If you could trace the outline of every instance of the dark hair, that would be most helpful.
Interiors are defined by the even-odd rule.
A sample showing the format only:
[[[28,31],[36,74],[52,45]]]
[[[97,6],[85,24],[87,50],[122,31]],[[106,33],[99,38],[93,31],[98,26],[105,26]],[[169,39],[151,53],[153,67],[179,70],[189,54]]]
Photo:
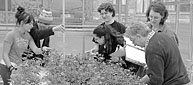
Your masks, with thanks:
[[[98,26],[94,29],[93,34],[97,34],[95,35],[100,38],[103,36],[104,36],[106,48],[107,49],[107,53],[111,53],[112,51],[113,44],[117,43],[118,44],[122,46],[124,46],[125,41],[122,35],[120,35],[122,34],[118,32],[113,28],[111,27],[113,26],[107,25],[100,25]]]
[[[17,9],[17,11],[15,15],[16,20],[16,24],[21,24],[21,20],[22,21],[26,24],[32,22],[30,21],[34,21],[34,17],[28,13],[24,11],[26,10],[22,7],[20,5]]]
[[[110,3],[102,3],[98,8],[97,10],[100,14],[101,10],[109,11],[107,12],[112,12],[113,13],[112,17],[116,16],[115,15],[115,10],[112,4]]]
[[[162,15],[163,17],[160,22],[160,23],[158,24],[163,25],[168,17],[168,12],[165,6],[162,2],[158,1],[153,1],[149,6],[146,12],[147,21],[150,21],[149,16],[151,10],[153,10],[155,12],[160,13],[161,17]]]

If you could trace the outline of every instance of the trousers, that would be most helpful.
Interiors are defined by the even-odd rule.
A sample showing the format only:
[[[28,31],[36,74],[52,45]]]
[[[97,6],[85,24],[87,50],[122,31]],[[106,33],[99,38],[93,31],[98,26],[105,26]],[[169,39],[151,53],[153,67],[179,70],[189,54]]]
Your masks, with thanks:
[[[4,85],[10,85],[9,81],[10,83],[11,81],[10,79],[11,73],[9,69],[6,65],[0,63],[0,74],[3,81]]]

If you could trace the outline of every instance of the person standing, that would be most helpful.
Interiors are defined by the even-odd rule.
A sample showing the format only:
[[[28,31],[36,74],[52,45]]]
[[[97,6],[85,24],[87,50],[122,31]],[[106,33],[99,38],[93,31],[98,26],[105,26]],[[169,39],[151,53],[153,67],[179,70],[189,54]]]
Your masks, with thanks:
[[[49,47],[45,47],[39,48],[35,45],[34,41],[30,35],[29,32],[32,28],[33,26],[33,16],[26,12],[25,11],[23,7],[18,7],[15,15],[16,21],[16,25],[15,29],[14,29],[6,34],[3,44],[3,54],[1,58],[0,67],[0,72],[4,85],[10,85],[10,76],[12,71],[16,69],[15,65],[18,65],[22,63],[22,55],[25,50],[28,50],[28,45],[32,51],[37,54],[41,54],[43,51],[47,51],[51,49]]]
[[[100,14],[102,18],[104,21],[101,25],[107,24],[112,26],[114,29],[122,34],[126,32],[125,31],[126,27],[122,24],[118,22],[114,19],[115,15],[115,10],[112,4],[110,3],[102,3],[98,8],[97,10]]]
[[[162,2],[158,1],[153,1],[149,6],[146,12],[147,22],[151,29],[155,31],[156,32],[162,32],[168,35],[169,36],[179,45],[179,41],[177,35],[176,36],[175,32],[171,31],[171,27],[170,27],[164,22],[167,20],[168,16],[168,12],[165,6]]]
[[[135,45],[146,48],[145,49],[145,55],[147,66],[148,67],[146,75],[141,79],[141,82],[147,83],[149,85],[182,85],[186,84],[190,82],[190,80],[188,77],[187,71],[184,64],[178,47],[174,40],[173,40],[166,34],[162,32],[157,32],[151,31],[153,30],[149,28],[148,25],[142,22],[133,22],[127,30],[126,28],[126,31],[125,36],[129,38],[133,43]]]

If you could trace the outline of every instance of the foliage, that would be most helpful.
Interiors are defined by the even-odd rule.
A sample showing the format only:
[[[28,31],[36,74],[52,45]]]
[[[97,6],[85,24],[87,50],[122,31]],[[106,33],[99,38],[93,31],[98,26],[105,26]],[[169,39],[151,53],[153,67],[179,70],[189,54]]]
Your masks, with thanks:
[[[19,85],[53,85],[57,84],[66,85],[142,85],[138,83],[139,79],[134,75],[133,76],[129,69],[123,69],[119,64],[115,64],[109,63],[99,62],[94,59],[93,56],[87,54],[81,55],[82,54],[74,55],[68,55],[64,56],[62,53],[58,52],[55,49],[48,54],[43,61],[39,62],[31,60],[26,60],[23,64],[19,66],[19,70],[15,71],[12,76],[12,80],[16,82],[16,80]],[[42,62],[46,63],[44,67],[40,67],[39,64]],[[41,83],[43,82],[47,82],[45,84]]]

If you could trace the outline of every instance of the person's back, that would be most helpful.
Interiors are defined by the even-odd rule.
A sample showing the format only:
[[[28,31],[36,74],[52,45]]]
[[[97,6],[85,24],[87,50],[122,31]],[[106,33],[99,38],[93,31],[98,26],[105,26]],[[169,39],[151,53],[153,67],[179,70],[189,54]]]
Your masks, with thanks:
[[[191,80],[189,80],[187,72],[181,57],[180,51],[179,50],[177,44],[175,44],[173,40],[167,35],[163,33],[155,33],[155,34],[150,40],[146,49],[146,60],[148,67],[148,73],[146,74],[150,75],[150,85],[182,85],[187,83]]]

